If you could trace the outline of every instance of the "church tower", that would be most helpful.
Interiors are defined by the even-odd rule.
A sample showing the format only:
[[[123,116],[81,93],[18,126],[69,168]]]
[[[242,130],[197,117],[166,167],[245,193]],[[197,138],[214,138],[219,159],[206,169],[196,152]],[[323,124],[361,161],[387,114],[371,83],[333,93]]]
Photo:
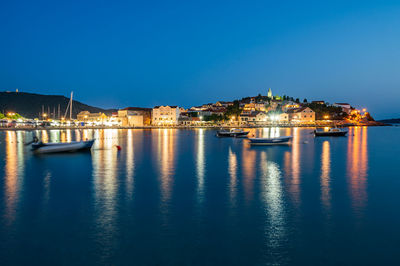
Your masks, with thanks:
[[[270,87],[268,90],[268,95],[267,93],[268,98],[271,98],[271,100],[273,96],[272,95],[272,91]]]

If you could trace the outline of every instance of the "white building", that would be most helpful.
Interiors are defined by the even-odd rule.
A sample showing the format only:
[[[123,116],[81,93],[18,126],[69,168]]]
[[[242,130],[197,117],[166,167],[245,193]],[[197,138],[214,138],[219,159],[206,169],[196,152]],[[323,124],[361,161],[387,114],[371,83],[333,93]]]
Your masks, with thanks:
[[[349,114],[351,111],[351,105],[347,103],[334,103],[334,106],[342,108],[342,111],[345,112]]]
[[[177,106],[157,106],[153,108],[152,113],[152,125],[176,125],[178,124],[178,120],[182,109]]]
[[[239,117],[239,121],[243,124],[249,123],[250,124],[255,124],[266,123],[267,119],[267,115],[265,112],[257,111],[256,112],[246,113],[242,113]]]

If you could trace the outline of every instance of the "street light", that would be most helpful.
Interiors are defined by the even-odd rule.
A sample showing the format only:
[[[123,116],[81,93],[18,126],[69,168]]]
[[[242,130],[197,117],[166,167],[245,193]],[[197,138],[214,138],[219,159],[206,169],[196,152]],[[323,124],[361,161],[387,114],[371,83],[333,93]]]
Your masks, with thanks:
[[[325,115],[323,118],[326,120],[329,119],[329,115]]]

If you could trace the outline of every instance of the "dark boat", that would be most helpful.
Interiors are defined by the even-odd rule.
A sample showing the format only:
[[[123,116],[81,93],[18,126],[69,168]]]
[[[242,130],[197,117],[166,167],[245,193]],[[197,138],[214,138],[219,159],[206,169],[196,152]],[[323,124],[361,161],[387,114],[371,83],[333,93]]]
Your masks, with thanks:
[[[249,133],[249,131],[244,131],[240,129],[232,129],[228,130],[221,130],[217,131],[217,136],[220,137],[246,137]]]
[[[278,145],[289,144],[291,139],[292,139],[292,136],[282,136],[284,137],[266,138],[248,138],[248,141],[249,139],[251,145]]]
[[[36,153],[44,154],[45,153],[54,153],[71,152],[90,151],[91,148],[95,140],[91,140],[89,141],[75,141],[63,143],[50,143],[36,142],[32,144],[32,150]]]
[[[347,136],[345,135],[349,132],[347,130],[340,128],[331,128],[328,130],[320,129],[316,129],[314,132],[315,136]]]

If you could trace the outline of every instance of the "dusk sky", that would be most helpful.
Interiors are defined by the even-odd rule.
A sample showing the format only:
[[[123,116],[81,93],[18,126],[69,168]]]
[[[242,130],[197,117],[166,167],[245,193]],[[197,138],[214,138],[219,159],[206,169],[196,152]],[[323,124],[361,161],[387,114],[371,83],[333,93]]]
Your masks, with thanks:
[[[179,105],[185,107],[221,100],[228,100],[261,94],[265,95],[269,86],[275,94],[332,102],[348,102],[357,107],[366,107],[377,118],[400,117],[400,1],[171,1],[16,1],[0,2],[0,90],[16,90],[39,93],[68,95],[72,89],[78,100],[91,105],[108,108],[119,108],[130,106]]]

